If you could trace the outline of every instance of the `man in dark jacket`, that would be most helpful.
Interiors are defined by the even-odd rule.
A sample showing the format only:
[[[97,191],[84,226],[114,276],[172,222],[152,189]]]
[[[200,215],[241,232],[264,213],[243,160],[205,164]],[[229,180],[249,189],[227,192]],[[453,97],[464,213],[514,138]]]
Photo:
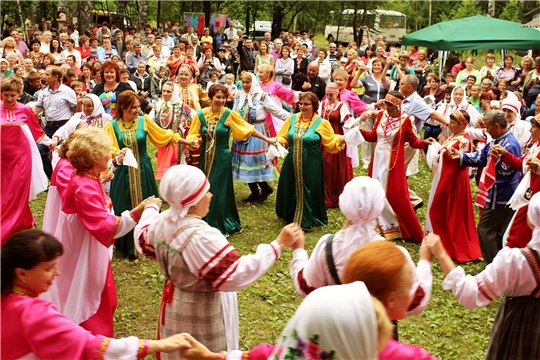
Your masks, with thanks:
[[[240,56],[240,71],[244,70],[249,72],[253,72],[256,59],[258,53],[253,47],[253,40],[246,35],[244,35],[238,43],[237,49]]]

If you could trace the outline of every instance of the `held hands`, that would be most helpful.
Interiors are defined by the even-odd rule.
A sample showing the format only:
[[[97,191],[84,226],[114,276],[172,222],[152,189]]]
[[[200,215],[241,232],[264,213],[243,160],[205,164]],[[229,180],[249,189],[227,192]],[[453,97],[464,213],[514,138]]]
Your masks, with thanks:
[[[447,151],[449,156],[452,160],[459,160],[460,156],[460,155],[459,151],[453,148],[446,149],[448,150]]]
[[[304,234],[300,226],[293,224],[289,224],[284,227],[281,231],[276,240],[279,244],[282,249],[284,249],[299,241],[300,241],[303,248],[304,238]]]
[[[197,360],[216,359],[218,354],[212,352],[204,345],[199,342],[189,334],[183,333],[184,338],[190,343],[190,347],[186,347],[181,350],[181,354],[184,359],[189,360]]]
[[[435,234],[429,234],[423,239],[422,246],[428,249],[432,256],[439,260],[443,257],[447,255],[447,253],[445,249],[439,236]],[[422,255],[422,247],[420,251]]]
[[[307,82],[304,82],[302,86],[302,89],[305,90],[310,89],[311,87],[311,83]]]
[[[168,353],[179,350],[185,349],[189,349],[193,346],[189,340],[193,338],[188,334],[184,333],[182,334],[177,334],[161,340],[157,340],[160,342],[160,352]]]
[[[506,156],[507,152],[507,150],[503,147],[502,146],[497,144],[497,145],[492,146],[490,150],[490,155],[494,157],[499,157],[499,156],[503,157]]]
[[[435,142],[437,141],[433,138],[431,137],[429,138],[424,140],[424,144],[427,146],[428,146],[434,143]]]
[[[142,208],[141,211],[142,212],[146,206],[151,205],[157,205],[159,209],[160,208],[162,204],[162,200],[159,198],[154,197],[156,196],[151,196],[141,202],[138,206],[138,208],[140,207]]]
[[[272,145],[277,147],[278,143],[277,139],[275,137],[273,138],[269,138],[267,142],[268,142],[268,144]]]
[[[196,150],[198,149],[200,145],[199,146],[199,141],[195,140],[188,140],[186,145],[192,149],[192,150]]]

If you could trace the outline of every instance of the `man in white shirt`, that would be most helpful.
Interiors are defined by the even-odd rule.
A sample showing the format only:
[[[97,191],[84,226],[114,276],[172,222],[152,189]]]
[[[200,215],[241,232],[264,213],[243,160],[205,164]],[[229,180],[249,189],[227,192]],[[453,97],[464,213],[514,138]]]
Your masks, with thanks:
[[[306,30],[303,30],[301,33],[301,39],[299,40],[300,44],[303,44],[307,45],[308,51],[311,52],[313,45],[312,41],[308,38],[308,34]]]
[[[169,49],[169,53],[171,53],[175,45],[174,39],[170,36],[168,35],[171,33],[171,29],[168,28],[164,30],[162,38],[163,42],[163,45],[167,47]]]
[[[69,37],[74,40],[75,46],[76,47],[80,46],[79,45],[79,40],[78,42],[79,36],[79,34],[77,30],[76,32],[74,25],[71,25],[71,24],[67,26],[67,32]]]
[[[239,39],[237,32],[237,30],[234,26],[234,23],[231,19],[228,23],[228,28],[224,30],[224,34],[226,35],[228,40],[230,41],[234,40],[238,41]]]

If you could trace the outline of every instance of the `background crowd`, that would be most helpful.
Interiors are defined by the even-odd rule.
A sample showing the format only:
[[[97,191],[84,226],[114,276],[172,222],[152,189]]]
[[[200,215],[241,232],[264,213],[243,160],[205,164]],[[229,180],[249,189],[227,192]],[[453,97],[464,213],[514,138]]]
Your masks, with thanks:
[[[46,358],[67,350],[44,344],[34,336],[15,341],[10,338],[37,325],[25,318],[26,312],[42,309],[52,328],[64,326],[80,346],[70,350],[75,358],[94,355],[100,347],[111,356],[122,353],[133,357],[163,351],[163,358],[309,358],[432,358],[425,350],[397,342],[397,330],[390,341],[390,322],[421,313],[429,304],[432,284],[431,260],[437,258],[446,277],[443,285],[467,308],[482,307],[506,293],[493,327],[487,358],[540,357],[540,326],[535,315],[540,311],[539,209],[540,139],[540,57],[524,56],[517,67],[511,54],[504,56],[500,67],[490,51],[479,71],[470,57],[450,65],[439,78],[434,68],[435,52],[412,46],[409,52],[386,45],[382,37],[372,38],[368,28],[362,43],[316,45],[308,31],[284,32],[274,40],[268,32],[260,42],[243,33],[230,21],[227,28],[195,34],[195,28],[175,25],[119,29],[104,22],[87,34],[79,34],[73,24],[56,29],[45,19],[23,41],[23,33],[14,27],[2,41],[0,68],[2,102],[0,112],[2,162],[2,310],[24,309],[14,313],[15,330],[2,329],[2,358],[17,358],[32,353]],[[239,351],[237,292],[264,275],[288,246],[292,248],[291,276],[298,294],[306,298],[275,345],[264,344],[248,352]],[[160,313],[159,333],[165,340],[113,339],[116,293],[110,255],[113,245],[121,256],[133,260],[141,254],[157,260],[166,279]],[[278,179],[275,214],[288,223],[272,243],[259,245],[255,254],[242,256],[226,239],[244,229],[237,209],[233,179],[248,185],[250,193],[242,202],[263,204],[275,190],[271,182]],[[339,208],[348,221],[341,232],[320,239],[310,257],[304,250],[304,233],[328,224],[327,208]],[[415,212],[425,204],[409,187],[408,178],[419,172],[418,162],[425,160],[433,171],[425,224],[421,224]],[[27,200],[48,189],[43,229],[17,233],[35,226]],[[421,243],[419,264],[414,264],[406,250],[383,240],[397,239]],[[474,278],[453,264],[483,260],[489,266]],[[340,340],[311,318],[347,331]],[[319,287],[339,284],[344,300]],[[154,172],[147,145],[156,147],[157,168]],[[357,295],[370,311],[363,313],[349,297]],[[360,317],[356,324],[338,309],[342,306]],[[367,168],[369,177],[354,178],[353,168]],[[336,310],[316,311],[318,299]],[[171,208],[160,214],[161,196]],[[34,270],[47,272],[45,280],[35,278]],[[41,292],[45,300],[26,301]],[[479,207],[480,219],[477,224],[473,206]],[[476,195],[471,189],[471,179],[479,187]]]

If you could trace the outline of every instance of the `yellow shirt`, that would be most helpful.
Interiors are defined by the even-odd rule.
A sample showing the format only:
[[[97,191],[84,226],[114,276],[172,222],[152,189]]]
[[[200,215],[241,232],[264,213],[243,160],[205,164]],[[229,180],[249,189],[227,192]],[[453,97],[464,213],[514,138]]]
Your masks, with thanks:
[[[345,148],[345,143],[341,144],[342,135],[335,134],[329,120],[322,119],[315,131],[320,135],[322,144],[328,153],[337,153]],[[282,127],[276,138],[284,147],[289,147],[288,137],[288,133],[290,129],[290,122],[293,116],[290,116],[285,122]],[[313,124],[319,116],[315,113],[309,122],[300,120],[300,112],[296,116],[296,127],[307,128]]]
[[[250,137],[255,130],[254,126],[248,123],[235,111],[231,111],[224,123],[225,126],[229,127],[233,135],[233,137],[236,141],[240,141]],[[193,117],[190,129],[188,133],[187,140],[193,140],[202,141],[201,132],[201,128],[202,124],[198,116],[198,111],[197,114]],[[209,107],[202,110],[204,116],[207,122],[216,123],[221,119],[222,112],[218,113],[211,112],[211,108]],[[221,111],[225,111],[224,106]]]
[[[144,129],[147,133],[150,140],[157,148],[161,148],[170,144],[172,145],[176,145],[180,139],[180,134],[174,133],[171,129],[166,130],[160,127],[146,115],[144,115]],[[111,153],[114,154],[120,151],[117,139],[111,122],[105,123],[104,131],[112,140]],[[122,121],[118,121],[118,127],[123,133],[126,129],[123,126]],[[133,123],[133,127],[135,130],[138,126],[138,118]]]

